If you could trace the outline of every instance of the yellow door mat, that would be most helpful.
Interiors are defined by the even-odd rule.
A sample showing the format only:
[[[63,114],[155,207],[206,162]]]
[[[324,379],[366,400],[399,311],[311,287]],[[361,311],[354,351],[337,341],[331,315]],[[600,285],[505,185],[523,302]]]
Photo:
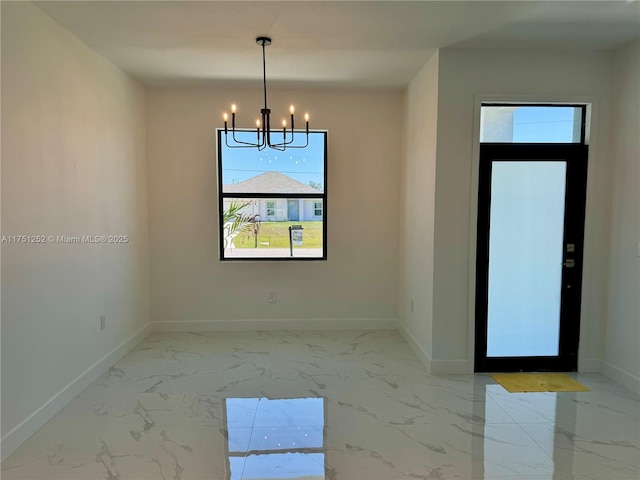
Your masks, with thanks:
[[[589,391],[589,389],[566,374],[562,373],[511,373],[507,374],[495,374],[491,376],[510,393],[523,392],[560,392]]]

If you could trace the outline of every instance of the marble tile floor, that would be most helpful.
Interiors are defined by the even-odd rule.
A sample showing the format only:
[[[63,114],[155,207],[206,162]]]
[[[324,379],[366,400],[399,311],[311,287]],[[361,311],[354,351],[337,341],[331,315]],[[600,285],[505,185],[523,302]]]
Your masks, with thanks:
[[[393,331],[154,333],[82,392],[2,463],[1,479],[110,480],[265,480],[269,479],[326,480],[474,479],[497,480],[640,480],[640,397],[597,374],[575,374],[577,379],[590,388],[590,392],[509,394],[487,375],[429,375],[400,335]]]

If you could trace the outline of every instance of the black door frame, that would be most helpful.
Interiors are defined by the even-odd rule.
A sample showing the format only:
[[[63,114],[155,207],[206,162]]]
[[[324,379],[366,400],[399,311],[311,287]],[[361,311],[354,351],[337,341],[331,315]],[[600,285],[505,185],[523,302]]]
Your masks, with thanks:
[[[476,372],[505,371],[577,371],[577,358],[579,339],[583,259],[588,156],[588,146],[580,143],[562,144],[481,143],[480,150],[477,232],[475,330],[475,360],[474,367]],[[567,162],[565,201],[565,217],[563,243],[563,262],[569,257],[575,261],[575,267],[562,269],[562,293],[561,300],[559,353],[557,357],[487,357],[487,322],[489,247],[492,163],[496,161],[539,161],[562,160]],[[567,253],[564,245],[574,244],[574,252]]]

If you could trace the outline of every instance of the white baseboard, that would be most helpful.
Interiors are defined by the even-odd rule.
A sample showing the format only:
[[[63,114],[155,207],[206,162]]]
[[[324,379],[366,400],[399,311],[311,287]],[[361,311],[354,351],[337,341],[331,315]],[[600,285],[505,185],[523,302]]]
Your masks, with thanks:
[[[388,330],[398,330],[398,323],[396,319],[361,318],[347,318],[343,319],[248,319],[226,320],[194,321],[160,321],[151,323],[151,329],[155,332],[182,332],[231,331],[282,330]]]
[[[473,367],[466,359],[446,360],[439,360],[431,358],[411,333],[406,328],[401,322],[398,322],[397,328],[400,333],[407,342],[412,350],[420,360],[430,374],[468,374],[473,373]]]
[[[640,378],[604,360],[601,360],[600,365],[601,366],[600,370],[603,375],[618,383],[626,388],[639,395],[640,395]]]
[[[397,322],[397,329],[401,335],[409,345],[411,349],[425,367],[427,372],[432,373],[431,368],[432,360],[428,354],[418,342],[413,335],[406,328],[402,322]]]
[[[593,358],[587,358],[585,362],[584,368],[577,370],[581,373],[601,373],[601,358],[591,357]]]
[[[432,359],[431,364],[431,373],[435,375],[440,374],[473,374],[473,366],[465,359],[443,360]]]
[[[3,460],[32,435],[85,388],[104,372],[144,339],[151,332],[151,324],[147,323],[112,350],[98,360],[57,393],[44,404],[3,437],[0,444],[1,458]]]

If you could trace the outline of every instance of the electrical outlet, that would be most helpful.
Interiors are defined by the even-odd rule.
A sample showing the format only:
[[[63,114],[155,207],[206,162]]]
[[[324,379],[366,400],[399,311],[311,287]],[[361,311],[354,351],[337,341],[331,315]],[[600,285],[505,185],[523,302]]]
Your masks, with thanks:
[[[411,313],[414,313],[414,301],[412,298],[410,301],[410,309]]]
[[[276,303],[277,299],[276,292],[270,292],[268,296],[268,302],[271,303]]]
[[[101,315],[100,318],[100,327],[101,331],[106,329],[106,315]]]

